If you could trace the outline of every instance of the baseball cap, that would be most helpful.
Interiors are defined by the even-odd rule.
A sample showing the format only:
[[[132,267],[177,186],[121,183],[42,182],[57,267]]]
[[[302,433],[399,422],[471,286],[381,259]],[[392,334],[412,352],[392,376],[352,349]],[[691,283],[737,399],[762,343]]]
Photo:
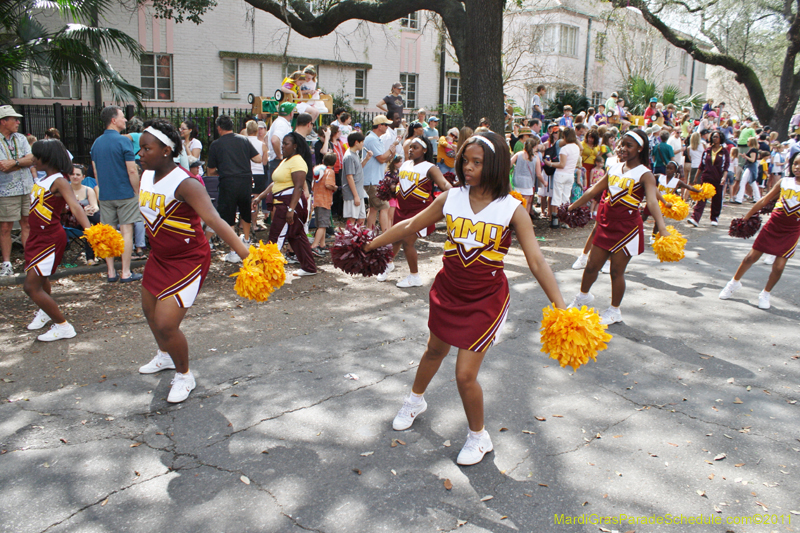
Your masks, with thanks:
[[[378,125],[387,124],[392,124],[392,121],[388,119],[385,115],[376,115],[373,119],[372,123],[376,126]]]
[[[656,103],[658,102],[658,98],[656,97],[651,97],[650,100],[651,103]]]
[[[0,106],[0,119],[11,117],[23,118],[23,115],[17,113],[11,105]]]
[[[437,122],[440,120],[435,116],[433,116],[428,119],[429,124],[431,122]]]
[[[259,127],[257,128],[262,128],[267,129],[266,123],[263,121],[258,121],[257,126]]]
[[[355,128],[361,128],[362,126],[360,122],[356,122],[354,125]]]
[[[279,105],[278,112],[279,116],[288,116],[296,109],[296,104],[289,102],[285,102]]]

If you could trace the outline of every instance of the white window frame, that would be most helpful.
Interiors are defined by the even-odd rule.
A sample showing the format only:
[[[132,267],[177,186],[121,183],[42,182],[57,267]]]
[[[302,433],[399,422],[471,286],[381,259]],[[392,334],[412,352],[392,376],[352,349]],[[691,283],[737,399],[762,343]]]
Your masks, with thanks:
[[[669,65],[671,53],[670,45],[666,45],[665,48],[664,65]]]
[[[144,100],[155,101],[174,101],[174,85],[173,81],[174,63],[172,54],[148,53],[142,54],[142,60],[148,57],[152,57],[153,61],[152,65],[153,71],[153,76],[145,76],[141,71],[148,66],[142,64],[140,68],[140,78],[142,82],[142,89],[145,93]],[[169,57],[169,77],[161,76],[158,75],[158,59],[162,57]],[[164,88],[159,87],[158,80],[169,79],[169,88],[170,98],[159,98],[159,90]],[[145,88],[144,79],[153,79],[153,87],[149,87]],[[153,97],[148,97],[147,92],[152,90]]]
[[[569,57],[578,57],[579,48],[578,46],[578,42],[580,34],[580,27],[564,24],[560,24],[559,30],[558,47],[558,51],[559,55]]]
[[[355,72],[354,98],[357,99],[362,99],[362,100],[367,98],[367,69],[356,69]],[[359,87],[359,74],[361,77],[361,87]]]
[[[400,19],[400,23],[401,27],[407,30],[419,30],[419,12],[415,11],[405,16]]]
[[[688,74],[688,63],[689,54],[683,50],[680,63],[680,75],[685,76],[689,75]]]
[[[600,104],[604,104],[605,100],[603,97],[603,91],[592,91],[591,106],[597,109]]]
[[[81,99],[81,78],[70,73],[66,73],[61,85],[56,86],[52,76],[49,72],[43,72],[24,71],[15,73],[13,87],[14,98],[46,99],[65,99],[72,100]],[[46,87],[48,95],[43,94],[39,95],[35,94],[34,87],[35,81],[38,87]],[[66,89],[70,92],[68,96],[56,96],[55,92],[57,88]]]
[[[419,75],[415,73],[400,73],[400,83],[402,83],[404,88],[404,95],[405,109],[417,109],[417,95],[419,80]],[[409,98],[409,94],[413,94],[413,99]],[[411,91],[409,87],[413,87]]]
[[[702,62],[698,61],[695,76],[696,79],[706,79],[706,64]]]
[[[455,105],[462,102],[462,93],[460,85],[460,77],[454,76],[449,76],[447,79],[447,101],[448,105]],[[453,98],[453,89],[455,86],[455,98]]]
[[[236,94],[239,92],[238,79],[238,59],[234,58],[222,58],[223,66],[223,93],[228,94]],[[233,65],[233,88],[232,89],[225,86],[230,80],[227,79],[229,73],[228,71],[229,65]]]

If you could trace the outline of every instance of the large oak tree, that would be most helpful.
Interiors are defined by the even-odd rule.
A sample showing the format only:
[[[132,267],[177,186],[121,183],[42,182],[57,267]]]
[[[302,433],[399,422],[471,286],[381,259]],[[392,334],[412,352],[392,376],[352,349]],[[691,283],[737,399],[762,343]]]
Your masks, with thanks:
[[[787,138],[789,122],[800,99],[800,74],[796,66],[796,59],[800,49],[800,0],[760,0],[756,2],[742,2],[738,0],[729,6],[722,0],[610,0],[614,6],[620,8],[634,7],[640,10],[645,20],[663,35],[665,39],[673,45],[684,50],[697,60],[707,64],[719,66],[733,73],[734,79],[746,88],[752,107],[762,124],[769,125],[780,134],[781,139]],[[771,104],[765,90],[766,78],[772,74],[757,63],[752,53],[748,53],[745,31],[763,31],[767,28],[775,32],[780,66],[775,76],[779,78],[778,91]],[[693,38],[683,37],[667,25],[663,19],[681,17],[692,22],[697,33],[712,42],[715,47],[714,51],[703,50]],[[735,14],[735,8],[748,4],[748,24],[742,25],[742,17]],[[746,46],[735,46],[742,42]]]
[[[290,26],[292,30],[307,38],[319,37],[329,34],[346,21],[355,19],[376,23],[389,23],[416,11],[428,10],[437,13],[442,19],[447,29],[460,68],[465,124],[475,127],[482,116],[488,117],[495,128],[500,128],[503,123],[503,89],[502,68],[503,20],[504,0],[326,0],[310,2],[303,0],[244,0],[249,4],[258,9],[269,13]],[[313,7],[313,13],[309,8],[310,3]]]

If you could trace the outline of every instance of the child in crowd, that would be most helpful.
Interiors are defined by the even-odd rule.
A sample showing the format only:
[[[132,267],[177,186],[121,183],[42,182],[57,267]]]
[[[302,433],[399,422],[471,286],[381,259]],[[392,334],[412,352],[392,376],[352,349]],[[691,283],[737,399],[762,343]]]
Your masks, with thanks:
[[[314,176],[313,189],[313,193],[314,213],[317,227],[314,240],[311,246],[312,253],[318,257],[322,257],[328,250],[325,244],[326,229],[331,226],[331,209],[333,192],[337,190],[335,179],[334,166],[336,163],[337,157],[334,152],[329,152],[324,156],[322,161],[325,167],[321,171],[319,176]]]
[[[390,178],[395,185],[399,181],[399,169],[404,160],[399,156],[395,155],[392,160],[388,163],[384,178]],[[393,226],[394,214],[398,205],[396,195],[395,193],[389,201],[389,227]]]
[[[736,176],[738,168],[738,161],[739,151],[737,147],[732,147],[730,155],[730,159],[725,188],[725,192],[728,196],[728,200],[732,202],[733,196],[733,188],[736,180]]]
[[[462,186],[447,190],[414,216],[400,220],[389,230],[364,247],[368,251],[390,243],[405,241],[444,218],[448,224],[442,270],[438,273],[430,291],[429,340],[417,370],[411,392],[392,423],[396,431],[409,429],[416,418],[428,408],[423,395],[453,345],[457,347],[456,380],[468,423],[469,433],[456,461],[460,465],[477,465],[494,447],[485,427],[483,393],[477,378],[483,359],[503,326],[509,307],[509,289],[502,262],[512,242],[512,226],[530,269],[551,303],[560,309],[565,306],[553,274],[538,246],[530,217],[519,200],[510,195],[510,162],[508,147],[502,136],[492,132],[478,133],[464,143],[456,158],[456,173]],[[411,161],[406,162],[401,171],[429,169],[438,172],[431,161],[421,167],[422,146],[415,141]],[[495,227],[496,231],[480,231],[476,236],[475,227]]]
[[[66,319],[51,295],[51,285],[49,279],[61,262],[66,246],[66,235],[61,225],[61,215],[66,204],[84,231],[92,226],[83,208],[78,201],[67,177],[72,173],[72,164],[63,144],[56,138],[36,142],[31,146],[35,170],[46,176],[35,182],[30,195],[30,232],[24,251],[26,277],[23,286],[24,291],[39,308],[33,320],[28,326],[28,330],[39,330],[52,319],[54,323],[49,331],[36,338],[46,342],[76,337],[75,329]]]
[[[767,189],[771,189],[773,185],[783,178],[785,169],[786,156],[783,152],[783,144],[774,141],[772,148],[771,159],[770,179],[767,185]]]
[[[363,165],[373,154],[368,151],[363,163],[358,155],[363,148],[365,136],[359,132],[353,132],[348,135],[348,143],[349,147],[347,153],[343,159],[342,168],[343,215],[347,220],[348,224],[356,223],[363,224],[366,217],[366,211],[363,199],[367,196],[364,187]]]
[[[597,154],[595,158],[595,165],[592,169],[589,179],[589,183],[587,188],[591,188],[605,176],[605,159],[602,154]],[[593,219],[596,216],[598,203],[598,198],[593,198],[591,201],[591,215]]]

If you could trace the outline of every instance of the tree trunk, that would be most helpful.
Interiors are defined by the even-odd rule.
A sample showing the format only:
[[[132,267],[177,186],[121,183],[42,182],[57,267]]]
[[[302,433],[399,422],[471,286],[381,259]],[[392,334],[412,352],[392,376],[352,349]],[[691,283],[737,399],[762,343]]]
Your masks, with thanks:
[[[460,71],[465,125],[475,129],[483,117],[489,118],[493,130],[503,135],[504,129],[502,66],[502,46],[503,0],[464,0],[465,11],[458,13],[442,13],[443,19],[448,29],[459,64]]]

